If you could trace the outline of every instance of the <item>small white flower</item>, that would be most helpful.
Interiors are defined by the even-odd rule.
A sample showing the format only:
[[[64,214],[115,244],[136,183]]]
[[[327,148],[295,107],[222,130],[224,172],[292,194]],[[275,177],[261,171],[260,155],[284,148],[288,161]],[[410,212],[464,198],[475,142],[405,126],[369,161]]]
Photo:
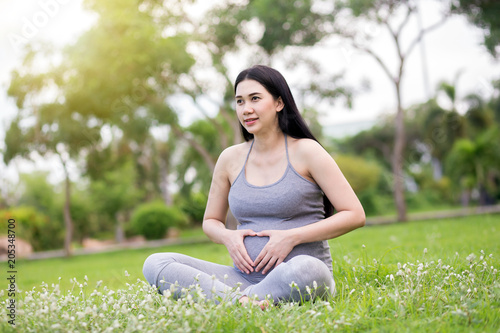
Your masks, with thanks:
[[[471,262],[475,260],[476,256],[472,253],[470,254],[468,254],[470,255],[466,257],[466,261],[467,260]]]
[[[125,276],[128,277],[130,276],[127,270],[125,270]]]

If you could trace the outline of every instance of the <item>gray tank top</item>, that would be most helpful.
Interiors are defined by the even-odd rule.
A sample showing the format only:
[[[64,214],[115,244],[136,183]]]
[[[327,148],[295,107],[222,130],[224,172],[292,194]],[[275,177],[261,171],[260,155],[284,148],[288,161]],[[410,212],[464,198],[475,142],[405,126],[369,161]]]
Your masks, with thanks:
[[[239,223],[238,229],[250,229],[256,232],[264,230],[282,230],[301,227],[324,219],[323,193],[320,187],[303,177],[294,169],[289,160],[287,139],[285,134],[285,142],[287,161],[287,167],[282,177],[273,184],[262,186],[256,186],[248,183],[245,174],[246,165],[254,142],[252,143],[241,171],[231,186],[228,198],[231,211]],[[286,258],[285,262],[297,255],[310,255],[323,261],[332,272],[332,258],[327,240],[300,244],[294,248]],[[269,237],[247,236],[244,240],[244,244],[251,259],[254,261],[268,241]],[[258,278],[261,272],[253,272],[250,277]]]

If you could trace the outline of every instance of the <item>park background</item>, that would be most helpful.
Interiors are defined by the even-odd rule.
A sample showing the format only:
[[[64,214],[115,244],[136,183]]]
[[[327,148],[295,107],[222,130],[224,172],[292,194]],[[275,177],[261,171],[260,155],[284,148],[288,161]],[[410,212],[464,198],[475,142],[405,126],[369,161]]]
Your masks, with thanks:
[[[399,223],[356,231],[331,244],[337,275],[345,279],[335,311],[341,314],[332,324],[346,328],[357,319],[356,303],[368,312],[376,305],[366,300],[368,294],[382,301],[386,286],[377,279],[394,280],[406,259],[416,274],[424,258],[439,272],[438,259],[455,262],[458,274],[489,257],[488,274],[457,281],[456,291],[442,274],[430,277],[428,293],[408,303],[381,304],[381,313],[356,328],[376,327],[384,317],[404,316],[416,327],[426,320],[442,330],[441,320],[465,330],[483,325],[498,327],[499,286],[496,277],[497,258],[486,255],[498,252],[498,214],[476,216],[477,212],[497,212],[500,195],[500,68],[498,60],[500,37],[500,7],[490,1],[269,1],[74,1],[43,0],[26,3],[3,1],[0,5],[1,30],[0,163],[1,176],[0,216],[5,220],[15,218],[17,241],[26,240],[34,251],[67,256],[92,252],[79,250],[92,246],[115,251],[98,257],[22,261],[25,275],[19,283],[25,290],[41,284],[42,289],[62,275],[61,289],[87,280],[88,275],[115,288],[123,286],[123,276],[140,277],[141,261],[158,246],[230,265],[222,247],[206,244],[200,228],[213,168],[221,150],[242,140],[235,115],[232,83],[239,71],[259,62],[279,69],[287,79],[302,112],[318,139],[336,160],[362,202],[369,224]],[[423,305],[435,287],[444,288],[450,287],[446,302],[425,311]],[[40,320],[41,325],[67,325],[72,321],[60,316],[57,322]],[[123,314],[119,321],[122,329],[138,318]],[[420,274],[413,282],[407,274],[404,284],[423,281]],[[131,243],[146,248],[130,253]],[[0,225],[0,234],[7,234],[7,224]],[[445,285],[434,286],[436,279],[444,279]],[[388,298],[400,297],[398,287]],[[420,292],[417,282],[410,294]],[[415,225],[416,219],[431,219]]]

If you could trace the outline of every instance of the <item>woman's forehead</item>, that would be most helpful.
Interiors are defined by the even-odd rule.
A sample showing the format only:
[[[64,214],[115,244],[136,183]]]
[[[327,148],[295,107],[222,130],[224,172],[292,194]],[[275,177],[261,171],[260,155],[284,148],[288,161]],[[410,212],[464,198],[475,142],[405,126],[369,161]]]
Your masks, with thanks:
[[[247,96],[256,93],[263,93],[267,92],[267,91],[264,86],[263,86],[258,82],[254,80],[248,79],[242,81],[237,85],[235,94],[238,98],[238,96]]]

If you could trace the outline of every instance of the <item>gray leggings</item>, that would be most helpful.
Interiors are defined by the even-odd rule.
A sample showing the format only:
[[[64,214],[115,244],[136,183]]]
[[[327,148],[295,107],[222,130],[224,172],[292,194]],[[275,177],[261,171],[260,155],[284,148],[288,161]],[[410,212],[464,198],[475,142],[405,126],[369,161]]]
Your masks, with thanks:
[[[261,300],[267,298],[275,303],[282,301],[302,302],[317,297],[324,298],[335,293],[335,284],[332,275],[325,263],[314,257],[306,255],[298,255],[279,265],[265,275],[258,279],[252,278],[234,267],[221,265],[190,257],[186,255],[175,253],[157,253],[149,256],[144,263],[143,273],[147,281],[158,288],[160,293],[166,290],[173,290],[173,296],[177,298],[182,296],[181,288],[187,288],[199,284],[207,299],[211,299],[217,302],[223,300],[235,302],[242,296],[256,297]],[[171,285],[177,285],[179,287],[171,289]]]

